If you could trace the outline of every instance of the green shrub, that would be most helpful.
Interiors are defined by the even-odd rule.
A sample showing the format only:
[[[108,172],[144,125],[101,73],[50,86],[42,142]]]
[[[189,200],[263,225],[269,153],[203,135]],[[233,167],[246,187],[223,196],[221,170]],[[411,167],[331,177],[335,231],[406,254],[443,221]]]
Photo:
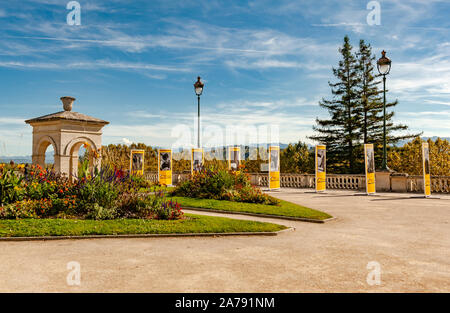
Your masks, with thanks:
[[[176,219],[184,217],[178,204],[167,201],[164,193],[160,192],[152,195],[138,193],[141,187],[149,187],[148,183],[141,177],[132,177],[125,175],[123,171],[104,169],[100,171],[95,171],[93,176],[84,177],[71,182],[66,178],[37,166],[32,166],[25,171],[21,166],[23,175],[16,173],[13,168],[5,168],[3,165],[0,169],[0,219],[53,217],[99,219],[129,218],[158,219]]]
[[[4,205],[16,202],[23,199],[23,195],[24,191],[22,187],[22,183],[23,177],[19,177],[13,169],[7,168],[2,168],[0,171],[0,205]]]
[[[40,206],[35,202],[39,202],[35,200],[24,200],[22,201],[18,201],[0,208],[0,218],[5,219],[10,219],[33,218],[37,218],[38,216],[36,212],[37,207]]]
[[[183,218],[182,217],[184,213],[181,210],[180,204],[171,200],[169,201],[163,201],[160,205],[155,207],[154,210],[154,218],[162,220],[171,220]]]
[[[262,204],[277,205],[281,202],[279,200],[263,193],[257,188],[251,185],[249,177],[244,172],[235,172],[221,169],[217,170],[213,168],[196,173],[188,180],[182,183],[170,193],[175,196],[220,200],[226,200],[240,202],[257,203]]]
[[[94,204],[93,204],[89,210],[87,215],[86,216],[87,219],[104,220],[110,220],[114,219],[118,217],[118,213],[115,207],[107,208],[102,207],[96,203]]]

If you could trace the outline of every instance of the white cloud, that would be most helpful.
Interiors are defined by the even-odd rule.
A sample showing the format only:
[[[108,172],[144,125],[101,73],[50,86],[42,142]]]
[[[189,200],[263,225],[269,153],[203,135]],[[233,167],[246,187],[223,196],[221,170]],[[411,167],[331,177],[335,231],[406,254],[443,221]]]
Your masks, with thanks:
[[[133,142],[130,140],[126,138],[122,138],[123,143],[127,145],[131,145]]]
[[[24,118],[10,117],[0,117],[0,124],[7,124],[12,125],[10,124],[17,125],[25,125],[25,120]]]
[[[168,66],[144,63],[120,62],[114,62],[107,60],[99,60],[92,62],[86,61],[88,62],[79,61],[81,62],[59,63],[26,62],[8,61],[0,62],[0,67],[17,68],[40,69],[59,70],[82,69],[88,70],[91,69],[102,69],[133,70],[177,72],[189,72],[191,69],[177,66]]]
[[[443,105],[450,106],[450,102],[445,101],[429,100],[424,100],[426,103],[433,104]]]

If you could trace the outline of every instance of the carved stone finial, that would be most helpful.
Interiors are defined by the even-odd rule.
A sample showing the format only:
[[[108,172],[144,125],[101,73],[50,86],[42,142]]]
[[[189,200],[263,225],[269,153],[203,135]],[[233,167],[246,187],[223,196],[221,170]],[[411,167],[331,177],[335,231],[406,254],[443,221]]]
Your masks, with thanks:
[[[63,104],[63,107],[65,111],[71,111],[72,109],[72,105],[73,103],[76,99],[72,97],[69,97],[65,96],[67,97],[62,97],[60,98]]]

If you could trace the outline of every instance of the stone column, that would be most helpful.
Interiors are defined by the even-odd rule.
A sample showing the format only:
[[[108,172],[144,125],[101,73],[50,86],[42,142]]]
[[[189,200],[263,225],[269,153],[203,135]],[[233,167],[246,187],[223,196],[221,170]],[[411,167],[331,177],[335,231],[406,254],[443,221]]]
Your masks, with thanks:
[[[44,168],[45,166],[45,155],[34,154],[33,156],[32,154],[32,164],[35,165],[39,165]]]
[[[376,172],[376,191],[384,192],[385,191],[391,191],[391,182],[390,178],[391,174],[389,171],[383,171],[379,172]]]
[[[70,156],[60,155],[55,155],[54,165],[55,167],[55,172],[67,176],[65,177],[69,177],[70,169]]]
[[[395,173],[391,175],[391,190],[394,192],[401,192],[405,193],[408,191],[407,184],[408,174],[402,173]]]

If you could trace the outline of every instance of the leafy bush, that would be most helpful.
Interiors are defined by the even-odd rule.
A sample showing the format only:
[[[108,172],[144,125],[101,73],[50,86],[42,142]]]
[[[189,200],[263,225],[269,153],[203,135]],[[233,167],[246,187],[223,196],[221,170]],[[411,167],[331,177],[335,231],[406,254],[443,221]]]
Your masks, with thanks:
[[[190,179],[182,183],[173,190],[171,194],[177,196],[221,200],[226,200],[240,202],[256,203],[273,205],[277,205],[281,202],[279,200],[263,193],[257,188],[251,185],[249,177],[244,173],[225,170],[218,170],[211,168],[194,174]]]
[[[92,206],[89,210],[87,215],[86,216],[87,219],[104,220],[108,220],[115,219],[118,215],[117,211],[115,207],[107,208],[105,208],[96,203],[92,205]]]
[[[21,185],[23,178],[18,176],[13,169],[7,168],[0,168],[0,205],[12,203],[21,200],[23,197],[23,191]]]
[[[118,212],[121,217],[130,218],[144,218],[150,216],[150,211],[152,210],[153,206],[152,207],[153,201],[149,198],[153,197],[150,195],[146,195],[135,193],[123,193],[118,197],[117,204]]]
[[[47,200],[22,200],[5,206],[0,208],[0,218],[7,219],[30,218],[38,218],[40,214],[44,215],[48,210],[51,206],[51,201]]]
[[[38,166],[33,166],[29,168],[0,168],[0,218],[15,218],[70,217],[92,219],[137,218],[178,219],[183,217],[178,204],[166,200],[164,193],[160,192],[153,195],[138,193],[143,186],[148,187],[148,183],[143,178],[127,176],[124,172],[108,168],[97,171],[92,176],[88,175],[73,182],[49,170],[45,170]]]
[[[154,211],[155,216],[154,217],[154,218],[164,220],[174,220],[182,218],[183,214],[184,214],[181,210],[181,208],[179,204],[170,200],[171,201],[164,201],[161,206],[156,207]]]

